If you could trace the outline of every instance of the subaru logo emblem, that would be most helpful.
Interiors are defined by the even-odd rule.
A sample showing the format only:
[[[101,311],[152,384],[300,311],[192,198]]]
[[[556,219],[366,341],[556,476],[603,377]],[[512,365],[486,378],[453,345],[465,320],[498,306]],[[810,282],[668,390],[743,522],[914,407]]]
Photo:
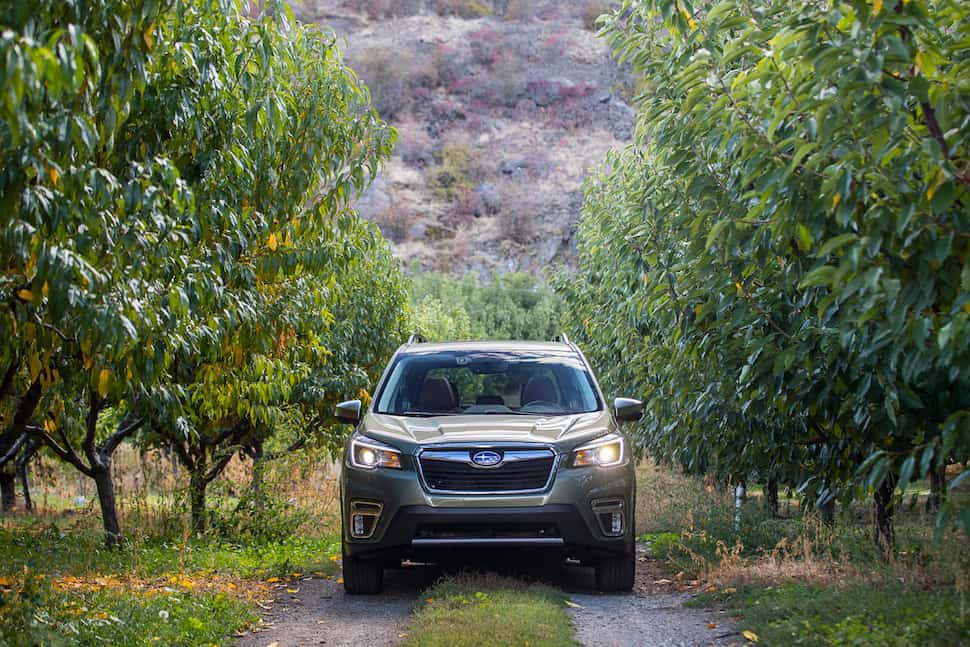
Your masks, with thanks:
[[[498,452],[486,450],[487,451],[481,451],[474,453],[471,457],[472,462],[476,465],[483,467],[491,467],[499,464],[502,460],[502,456]]]

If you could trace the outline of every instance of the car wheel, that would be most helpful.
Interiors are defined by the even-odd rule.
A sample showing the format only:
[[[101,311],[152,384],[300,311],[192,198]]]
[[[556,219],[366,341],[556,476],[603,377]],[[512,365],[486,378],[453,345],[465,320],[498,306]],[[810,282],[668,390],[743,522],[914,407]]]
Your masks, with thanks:
[[[629,591],[633,590],[636,564],[636,554],[635,550],[616,557],[604,558],[597,563],[595,570],[597,588],[601,591],[608,592]]]
[[[342,564],[344,589],[347,594],[373,594],[380,593],[383,585],[383,563],[378,560],[367,560],[354,556],[347,555],[344,550]]]

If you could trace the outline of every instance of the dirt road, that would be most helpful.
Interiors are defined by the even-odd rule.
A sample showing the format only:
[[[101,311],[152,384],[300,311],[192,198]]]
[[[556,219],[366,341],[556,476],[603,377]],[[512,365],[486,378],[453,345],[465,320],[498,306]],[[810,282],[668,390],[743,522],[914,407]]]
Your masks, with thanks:
[[[728,618],[721,611],[685,608],[682,604],[692,596],[666,581],[655,563],[644,559],[639,564],[636,591],[631,594],[600,594],[595,592],[593,569],[567,566],[538,572],[526,567],[515,569],[516,574],[558,587],[568,594],[578,639],[585,645],[600,647],[729,645],[743,642]],[[438,567],[416,565],[386,572],[385,592],[378,596],[346,596],[336,579],[314,578],[279,588],[279,596],[265,616],[260,630],[240,638],[237,647],[298,647],[319,645],[376,647],[396,644],[403,634],[410,610],[423,591],[442,575]]]

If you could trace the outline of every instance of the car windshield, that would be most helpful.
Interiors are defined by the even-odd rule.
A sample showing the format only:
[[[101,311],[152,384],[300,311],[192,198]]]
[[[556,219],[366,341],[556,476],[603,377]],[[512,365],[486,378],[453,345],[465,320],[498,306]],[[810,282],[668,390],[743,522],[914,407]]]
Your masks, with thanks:
[[[400,355],[394,363],[377,399],[375,412],[385,414],[417,416],[479,414],[567,415],[600,410],[600,402],[591,377],[583,363],[574,354],[541,352],[452,351],[448,352],[413,352]]]

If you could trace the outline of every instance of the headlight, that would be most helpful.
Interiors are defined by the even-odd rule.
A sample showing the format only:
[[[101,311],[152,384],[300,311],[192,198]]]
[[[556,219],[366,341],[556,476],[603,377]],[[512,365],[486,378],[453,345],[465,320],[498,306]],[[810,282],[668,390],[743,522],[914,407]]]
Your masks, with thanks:
[[[380,467],[395,469],[401,469],[400,452],[386,444],[361,436],[354,436],[351,441],[349,458],[352,466],[365,469],[373,469]]]
[[[575,467],[594,466],[608,467],[622,464],[625,460],[625,449],[622,437],[615,435],[610,435],[573,450],[572,455],[571,466]]]

